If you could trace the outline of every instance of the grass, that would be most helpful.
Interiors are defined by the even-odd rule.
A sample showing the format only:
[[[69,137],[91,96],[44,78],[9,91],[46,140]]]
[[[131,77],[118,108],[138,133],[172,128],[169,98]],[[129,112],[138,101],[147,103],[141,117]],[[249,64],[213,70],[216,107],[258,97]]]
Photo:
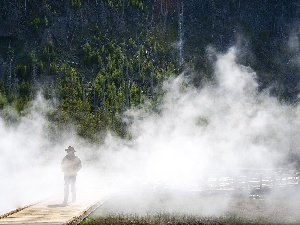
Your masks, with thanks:
[[[95,210],[91,215],[79,224],[82,225],[96,225],[101,224],[108,225],[115,225],[119,224],[126,225],[155,225],[176,224],[209,225],[217,224],[222,225],[255,224],[260,225],[283,224],[300,224],[300,213],[299,215],[300,201],[296,198],[299,194],[298,190],[290,191],[284,188],[284,192],[277,192],[275,196],[266,196],[263,198],[249,198],[249,195],[224,195],[223,193],[207,194],[202,194],[202,192],[185,192],[166,190],[149,190],[128,192],[115,196]]]
[[[255,224],[259,225],[266,224],[275,224],[273,223],[269,223],[263,220],[256,219],[252,220],[240,218],[233,215],[232,216],[212,217],[201,217],[190,215],[178,215],[166,213],[157,213],[159,214],[141,216],[134,214],[133,215],[119,214],[103,216],[94,216],[86,219],[79,224],[82,225],[120,225],[118,224],[127,225],[165,225],[169,224],[176,225],[221,225],[226,224],[235,225],[242,224],[246,225]]]

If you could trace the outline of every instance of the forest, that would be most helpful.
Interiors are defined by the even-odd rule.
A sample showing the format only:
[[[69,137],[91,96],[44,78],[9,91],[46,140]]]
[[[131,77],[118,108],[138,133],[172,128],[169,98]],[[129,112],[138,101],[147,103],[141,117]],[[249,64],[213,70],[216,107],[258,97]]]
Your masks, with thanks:
[[[48,100],[53,102],[54,108],[46,117],[56,128],[56,132],[69,124],[74,124],[77,132],[80,136],[94,142],[98,141],[98,134],[109,130],[123,138],[130,138],[122,115],[130,108],[150,107],[155,110],[163,94],[161,87],[164,80],[177,75],[184,70],[190,70],[191,85],[199,87],[207,80],[213,79],[211,59],[206,54],[207,46],[212,46],[219,51],[225,51],[229,47],[237,43],[244,53],[239,57],[240,63],[252,67],[258,74],[260,89],[271,88],[271,93],[282,101],[292,104],[297,103],[299,90],[299,66],[295,59],[298,50],[287,45],[292,38],[297,39],[300,34],[296,18],[300,11],[300,3],[294,0],[284,3],[280,1],[249,1],[232,0],[224,2],[220,0],[203,1],[191,0],[184,1],[178,0],[18,0],[2,0],[0,6],[0,100],[1,116],[9,123],[14,123],[18,120],[3,109],[9,107],[15,110],[19,116],[25,115],[33,99],[40,93]]]

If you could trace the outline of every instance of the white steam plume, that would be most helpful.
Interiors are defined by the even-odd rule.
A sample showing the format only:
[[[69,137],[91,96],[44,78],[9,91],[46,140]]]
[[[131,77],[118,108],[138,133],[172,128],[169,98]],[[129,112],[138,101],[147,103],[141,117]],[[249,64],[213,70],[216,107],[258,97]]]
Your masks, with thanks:
[[[17,118],[18,122],[10,125],[0,118],[0,187],[0,215],[20,207],[40,201],[57,195],[61,197],[61,203],[63,199],[63,176],[60,166],[61,161],[65,154],[64,150],[67,146],[72,145],[76,148],[83,150],[78,152],[83,161],[85,160],[84,153],[85,149],[82,147],[84,142],[71,131],[62,137],[55,137],[55,140],[49,135],[48,122],[45,115],[52,109],[49,103],[44,100],[39,94],[25,117]],[[7,108],[2,110],[2,114],[9,114],[15,117],[16,113],[11,109]]]
[[[239,174],[242,169],[249,168],[271,169],[279,165],[290,151],[297,151],[296,146],[300,143],[297,137],[299,128],[299,108],[281,103],[275,98],[264,92],[258,92],[258,86],[255,72],[249,68],[235,63],[236,48],[231,48],[226,54],[218,56],[215,66],[216,83],[210,83],[200,90],[185,85],[185,79],[182,75],[165,83],[166,94],[160,109],[160,113],[146,113],[142,111],[132,111],[129,117],[133,117],[131,129],[133,136],[133,140],[130,147],[125,147],[121,142],[119,147],[115,142],[113,148],[109,143],[105,148],[118,149],[114,156],[118,156],[115,163],[108,160],[111,166],[122,168],[129,168],[138,173],[145,179],[166,181],[171,180],[181,183],[188,179],[200,178],[210,173],[226,173],[230,175]],[[115,150],[108,150],[109,154]],[[130,167],[134,164],[134,168]]]
[[[281,103],[266,92],[259,92],[255,73],[251,68],[236,64],[236,49],[231,47],[226,54],[218,55],[215,64],[215,82],[208,83],[200,90],[188,86],[183,75],[165,83],[164,87],[166,92],[163,102],[158,113],[141,110],[132,111],[128,113],[131,123],[132,140],[128,145],[118,141],[111,137],[107,138],[104,152],[101,156],[103,165],[109,168],[107,172],[114,171],[115,179],[119,175],[118,185],[121,189],[129,186],[136,187],[142,184],[153,184],[163,187],[179,189],[200,187],[209,176],[229,176],[233,177],[242,174],[243,169],[273,169],[282,166],[291,166],[285,164],[289,153],[299,153],[299,120],[300,114],[299,107]],[[181,208],[176,207],[174,195],[164,210],[174,207],[178,210],[187,211],[186,204]],[[135,207],[135,211],[153,204],[145,204],[150,199],[140,199],[141,205]],[[223,201],[224,205],[218,204],[213,208],[204,207],[210,212],[227,206]],[[129,198],[137,197],[136,193]],[[144,198],[148,194],[143,193]]]

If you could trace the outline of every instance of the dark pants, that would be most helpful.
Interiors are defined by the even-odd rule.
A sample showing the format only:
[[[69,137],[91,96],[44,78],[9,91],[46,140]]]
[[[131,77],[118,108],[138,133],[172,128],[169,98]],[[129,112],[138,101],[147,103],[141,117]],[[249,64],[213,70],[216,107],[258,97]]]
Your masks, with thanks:
[[[76,176],[64,176],[65,185],[64,188],[64,202],[66,203],[68,201],[69,193],[69,188],[71,185],[72,201],[73,203],[76,199],[76,188],[75,184],[76,180]]]

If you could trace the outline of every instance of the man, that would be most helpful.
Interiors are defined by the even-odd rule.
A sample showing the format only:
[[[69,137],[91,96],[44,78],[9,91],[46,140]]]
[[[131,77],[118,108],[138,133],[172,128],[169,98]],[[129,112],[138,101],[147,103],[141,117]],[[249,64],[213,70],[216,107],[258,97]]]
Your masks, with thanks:
[[[81,161],[75,154],[75,149],[71,146],[64,150],[68,153],[67,154],[63,159],[61,164],[62,170],[64,173],[64,179],[65,183],[64,190],[64,199],[63,204],[67,204],[69,195],[69,186],[71,186],[72,200],[73,203],[76,199],[76,189],[75,185],[77,173],[81,168],[82,167],[81,162]]]

